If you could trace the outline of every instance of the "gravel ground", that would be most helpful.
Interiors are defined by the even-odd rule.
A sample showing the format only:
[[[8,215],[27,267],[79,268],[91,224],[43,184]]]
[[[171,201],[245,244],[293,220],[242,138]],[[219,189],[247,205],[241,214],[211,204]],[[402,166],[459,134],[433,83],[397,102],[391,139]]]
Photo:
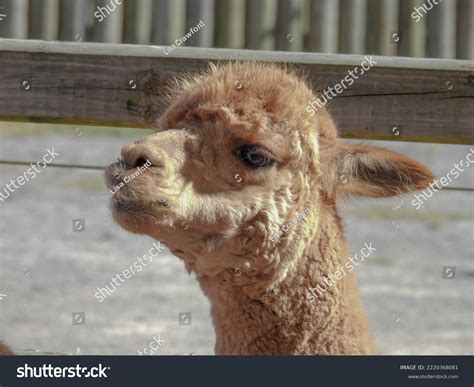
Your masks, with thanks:
[[[0,336],[16,350],[26,354],[35,351],[69,354],[135,354],[159,336],[164,341],[156,354],[212,354],[215,340],[209,313],[210,306],[193,277],[188,275],[180,261],[165,251],[148,267],[127,281],[101,304],[94,296],[98,286],[105,286],[116,272],[120,272],[152,247],[153,239],[126,233],[113,222],[107,207],[109,195],[102,185],[102,172],[47,168],[32,181],[19,189],[0,205],[0,293],[5,295],[0,302]],[[359,251],[365,242],[372,242],[377,251],[356,269],[379,352],[383,354],[474,354],[473,314],[474,310],[473,213],[473,193],[444,191],[431,198],[422,209],[416,210],[410,203],[412,197],[377,200],[355,200],[341,206],[348,238],[353,253]],[[138,135],[107,136],[90,133],[83,128],[79,137],[72,129],[70,133],[20,136],[2,134],[0,159],[40,161],[47,148],[53,148],[61,155],[55,162],[105,165],[117,158],[121,146]],[[424,162],[439,176],[443,176],[470,151],[468,147],[397,143],[376,143]],[[0,170],[0,193],[8,181],[22,173],[27,167],[1,165]],[[474,186],[474,166],[453,182],[452,186]],[[72,233],[72,219],[85,219],[85,231]],[[456,266],[455,279],[442,279],[443,266]],[[192,313],[191,325],[179,325],[178,313]],[[85,312],[85,324],[74,325],[72,315],[76,312]]]

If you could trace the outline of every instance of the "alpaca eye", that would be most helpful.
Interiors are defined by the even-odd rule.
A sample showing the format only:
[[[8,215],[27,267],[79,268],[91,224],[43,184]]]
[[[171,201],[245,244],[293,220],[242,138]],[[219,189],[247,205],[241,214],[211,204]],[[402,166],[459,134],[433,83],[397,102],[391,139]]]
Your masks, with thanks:
[[[254,145],[244,145],[239,147],[234,151],[235,155],[241,159],[244,162],[251,167],[256,168],[260,168],[265,167],[273,163],[274,161],[267,152],[260,148]]]

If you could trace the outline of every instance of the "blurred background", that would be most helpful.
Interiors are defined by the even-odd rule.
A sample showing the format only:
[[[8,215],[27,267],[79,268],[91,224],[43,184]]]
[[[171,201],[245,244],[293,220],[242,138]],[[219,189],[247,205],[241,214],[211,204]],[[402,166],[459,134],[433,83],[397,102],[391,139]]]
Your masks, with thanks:
[[[474,0],[446,0],[437,5],[431,0],[122,0],[118,3],[114,0],[1,0],[0,13],[6,15],[0,25],[0,37],[29,39],[165,45],[170,45],[202,20],[206,26],[185,42],[187,46],[255,49],[333,53],[372,54],[439,58],[474,59]]]
[[[94,296],[98,287],[104,287],[112,277],[149,251],[153,242],[149,237],[128,234],[113,222],[108,207],[111,193],[104,187],[101,168],[116,160],[123,145],[150,133],[148,129],[115,128],[37,123],[0,122],[0,193],[11,179],[15,179],[52,147],[61,155],[53,162],[63,167],[48,166],[35,179],[14,192],[5,202],[0,202],[0,337],[21,354],[44,353],[81,354],[137,354],[158,336],[165,341],[155,354],[212,354],[215,340],[210,315],[210,306],[192,275],[188,275],[180,261],[166,250],[146,269],[129,279],[101,304]],[[473,59],[473,0],[447,0],[433,8],[417,22],[411,15],[414,9],[430,3],[416,0],[155,0],[122,0],[122,5],[107,1],[79,0],[0,0],[0,37],[70,41],[170,45],[202,20],[206,25],[186,41],[186,46],[241,48],[332,53],[376,54],[424,57]],[[473,216],[474,166],[470,166],[445,190],[437,193],[418,211],[410,204],[412,196],[373,200],[353,200],[340,206],[351,251],[358,252],[365,242],[371,242],[377,251],[356,269],[379,352],[383,354],[474,354],[474,237]],[[374,141],[373,145],[397,151],[425,163],[438,177],[444,176],[470,152],[470,146]],[[80,218],[84,229],[75,231],[74,222]],[[103,21],[93,15],[102,11]],[[447,278],[446,267],[455,273]],[[182,313],[189,317],[183,325]]]

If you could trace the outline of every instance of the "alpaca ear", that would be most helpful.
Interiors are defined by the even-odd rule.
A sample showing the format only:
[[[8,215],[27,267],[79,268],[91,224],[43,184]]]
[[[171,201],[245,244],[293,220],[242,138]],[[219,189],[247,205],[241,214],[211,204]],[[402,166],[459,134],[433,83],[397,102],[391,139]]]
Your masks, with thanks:
[[[430,170],[420,163],[416,161],[397,153],[378,148],[361,145],[342,144],[334,141],[321,144],[320,160],[323,172],[323,188],[329,196],[338,196],[342,194],[349,194],[372,197],[387,197],[422,189],[428,187],[434,178]]]

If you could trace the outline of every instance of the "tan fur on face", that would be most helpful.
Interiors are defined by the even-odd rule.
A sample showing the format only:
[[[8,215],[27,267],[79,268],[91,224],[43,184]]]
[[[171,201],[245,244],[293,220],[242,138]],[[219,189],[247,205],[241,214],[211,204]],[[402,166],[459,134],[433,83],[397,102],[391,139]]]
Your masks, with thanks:
[[[170,105],[159,123],[159,131],[125,147],[122,151],[123,162],[111,166],[106,173],[108,185],[112,186],[148,159],[153,165],[117,193],[113,209],[114,219],[127,230],[147,234],[162,241],[176,255],[183,259],[188,269],[195,272],[205,293],[213,304],[212,312],[217,335],[216,353],[224,354],[294,354],[371,353],[373,349],[355,279],[352,273],[314,303],[307,301],[307,290],[346,262],[348,255],[335,203],[343,193],[381,197],[425,187],[433,176],[419,163],[392,152],[364,146],[343,145],[338,141],[336,128],[329,114],[323,110],[311,118],[305,111],[306,103],[316,98],[301,77],[286,69],[255,63],[241,63],[222,66],[211,65],[205,73],[177,81],[170,95]],[[244,145],[259,146],[274,162],[263,168],[251,168],[236,156],[236,149]],[[348,177],[348,184],[341,184],[341,173]],[[286,231],[280,234],[281,226],[289,224]]]
[[[14,355],[13,354],[8,347],[7,347],[0,342],[0,356],[10,355]]]

